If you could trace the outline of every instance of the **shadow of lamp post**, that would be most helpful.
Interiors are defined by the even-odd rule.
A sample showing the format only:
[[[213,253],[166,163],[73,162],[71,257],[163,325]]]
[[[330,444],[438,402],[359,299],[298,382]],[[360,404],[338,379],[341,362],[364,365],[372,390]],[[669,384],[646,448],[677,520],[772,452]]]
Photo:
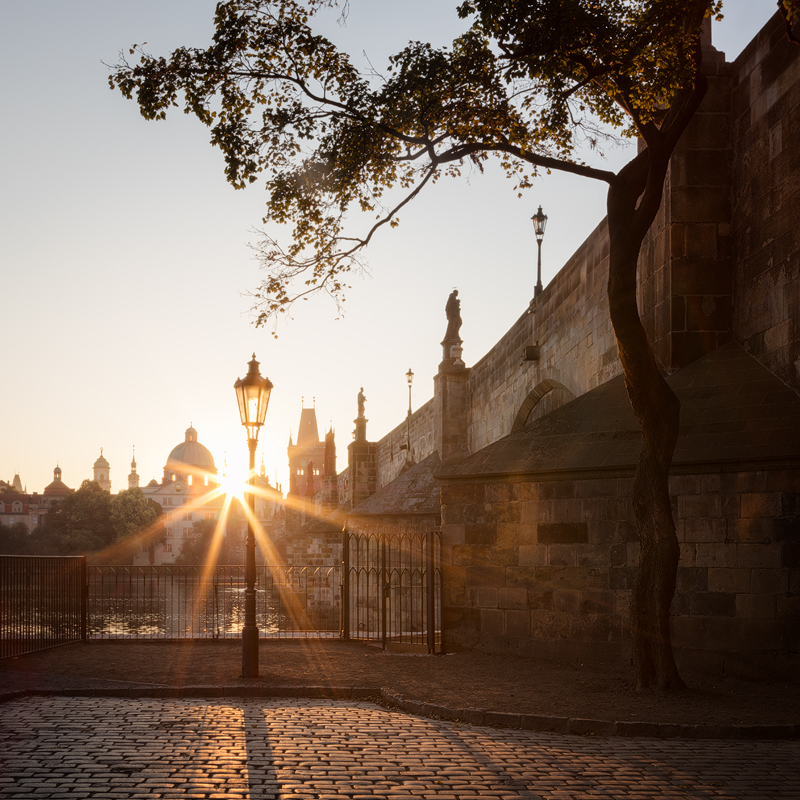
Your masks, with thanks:
[[[255,457],[259,430],[264,422],[273,385],[269,379],[260,375],[258,362],[253,354],[246,377],[235,382],[234,387],[236,392],[241,422],[247,430],[249,452],[248,493],[248,513],[245,564],[245,618],[242,633],[242,676],[246,678],[258,678],[258,629],[256,624],[255,601],[255,541],[254,530],[255,496],[254,489]]]
[[[531,218],[533,223],[538,247],[537,282],[535,288],[534,298],[538,297],[543,290],[541,275],[541,247],[548,217],[544,214],[540,205],[536,214]]]

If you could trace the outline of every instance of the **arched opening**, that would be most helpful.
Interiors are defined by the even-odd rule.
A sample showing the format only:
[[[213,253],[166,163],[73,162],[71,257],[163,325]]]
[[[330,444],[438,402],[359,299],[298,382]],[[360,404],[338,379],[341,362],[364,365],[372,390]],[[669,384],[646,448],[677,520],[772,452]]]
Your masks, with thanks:
[[[512,425],[511,432],[516,432],[531,422],[547,414],[575,398],[574,394],[561,383],[552,379],[545,379],[536,386],[528,395],[523,402]]]

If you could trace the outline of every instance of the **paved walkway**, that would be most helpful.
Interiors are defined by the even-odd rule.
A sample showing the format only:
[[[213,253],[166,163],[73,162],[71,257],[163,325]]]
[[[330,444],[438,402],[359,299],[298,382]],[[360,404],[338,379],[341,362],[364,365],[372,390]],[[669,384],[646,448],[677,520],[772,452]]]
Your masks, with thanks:
[[[319,700],[195,700],[29,697],[0,706],[0,798],[106,798],[294,798],[495,798],[624,799],[695,798],[722,800],[772,800],[800,797],[800,741],[778,741],[611,739],[477,727],[416,717],[364,702]]]
[[[119,697],[206,698],[261,697],[264,702],[280,697],[369,701],[382,696],[385,703],[413,714],[468,723],[559,733],[701,738],[800,738],[800,671],[790,658],[786,659],[787,680],[771,680],[763,673],[748,680],[696,671],[684,673],[691,690],[660,695],[634,692],[630,686],[630,665],[619,662],[582,664],[477,652],[462,652],[445,656],[424,656],[389,653],[358,643],[311,639],[260,643],[260,678],[241,679],[241,643],[233,640],[190,640],[175,642],[125,641],[71,645],[0,661],[0,715],[3,702],[29,694]]]

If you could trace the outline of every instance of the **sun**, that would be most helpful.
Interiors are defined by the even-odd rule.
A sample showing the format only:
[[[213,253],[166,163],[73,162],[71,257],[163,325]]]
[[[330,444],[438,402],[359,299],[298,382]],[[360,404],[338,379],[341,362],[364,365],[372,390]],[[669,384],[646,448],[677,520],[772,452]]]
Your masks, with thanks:
[[[235,497],[242,502],[247,486],[246,480],[247,476],[246,472],[228,467],[226,473],[222,476],[220,484],[220,489],[229,496]]]

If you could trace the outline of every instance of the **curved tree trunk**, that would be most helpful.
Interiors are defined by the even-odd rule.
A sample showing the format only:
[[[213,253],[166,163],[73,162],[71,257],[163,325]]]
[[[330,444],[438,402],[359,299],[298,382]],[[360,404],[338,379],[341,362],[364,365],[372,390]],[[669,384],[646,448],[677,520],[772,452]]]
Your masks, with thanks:
[[[633,504],[640,545],[640,561],[631,601],[631,627],[636,688],[677,689],[685,686],[679,675],[673,656],[670,631],[669,612],[675,589],[679,554],[679,547],[669,497],[668,478],[679,427],[680,402],[661,375],[638,312],[636,293],[637,262],[642,241],[658,210],[658,202],[637,203],[647,185],[663,182],[670,153],[652,156],[645,151],[619,173],[617,182],[611,185],[608,195],[608,215],[610,242],[608,291],[611,321],[615,332],[628,395],[642,432],[642,448],[633,486]]]
[[[632,500],[640,545],[640,560],[632,595],[630,615],[636,689],[675,690],[685,688],[673,657],[669,612],[675,589],[680,551],[670,501],[668,479],[679,428],[680,402],[662,376],[640,318],[637,303],[637,264],[642,243],[659,210],[669,161],[680,137],[706,93],[707,81],[700,71],[701,49],[698,39],[693,80],[673,99],[659,127],[649,122],[642,129],[647,146],[610,181],[607,202],[610,250],[608,292],[610,313],[630,403],[642,431],[642,448],[634,479]],[[706,0],[696,0],[687,7],[686,30],[699,30],[708,7]]]

